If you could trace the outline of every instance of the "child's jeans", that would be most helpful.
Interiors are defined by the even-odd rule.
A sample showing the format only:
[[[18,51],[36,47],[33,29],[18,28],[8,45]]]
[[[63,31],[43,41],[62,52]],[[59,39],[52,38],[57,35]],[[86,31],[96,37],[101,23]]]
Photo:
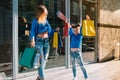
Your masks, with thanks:
[[[88,77],[88,75],[84,66],[81,54],[81,51],[71,51],[70,55],[71,55],[72,64],[72,68],[73,76],[76,77],[76,64],[75,66],[76,59],[83,73],[85,79],[89,78]]]

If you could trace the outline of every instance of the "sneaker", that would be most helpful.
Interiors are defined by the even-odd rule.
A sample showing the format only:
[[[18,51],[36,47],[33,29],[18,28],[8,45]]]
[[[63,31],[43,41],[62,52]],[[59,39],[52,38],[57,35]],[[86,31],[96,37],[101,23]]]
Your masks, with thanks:
[[[72,79],[74,80],[79,80],[76,78],[76,77]]]
[[[34,64],[34,68],[39,68],[40,66],[40,64],[36,64],[35,66]]]
[[[39,75],[36,80],[40,80]]]

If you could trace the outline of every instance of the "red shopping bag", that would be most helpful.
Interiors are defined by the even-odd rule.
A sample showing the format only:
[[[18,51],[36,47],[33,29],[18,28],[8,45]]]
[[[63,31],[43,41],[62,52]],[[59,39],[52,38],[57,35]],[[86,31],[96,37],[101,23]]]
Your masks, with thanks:
[[[68,36],[68,31],[69,27],[67,22],[66,22],[64,27],[63,36],[66,37]]]

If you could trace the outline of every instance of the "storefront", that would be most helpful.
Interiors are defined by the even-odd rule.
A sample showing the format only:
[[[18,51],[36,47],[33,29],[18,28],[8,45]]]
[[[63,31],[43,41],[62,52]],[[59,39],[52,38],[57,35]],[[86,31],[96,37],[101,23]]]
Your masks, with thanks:
[[[35,17],[35,12],[36,6],[38,6],[40,4],[45,4],[49,12],[48,19],[53,29],[55,29],[55,27],[60,27],[61,31],[61,35],[62,35],[62,31],[64,26],[64,22],[59,19],[56,15],[56,12],[59,10],[65,14],[68,19],[69,22],[72,23],[77,23],[85,19],[85,15],[88,14],[89,14],[94,21],[97,22],[96,14],[97,14],[97,4],[96,0],[52,0],[8,0],[10,1],[5,0],[1,3],[0,4],[0,18],[1,16],[0,23],[0,29],[1,33],[0,42],[0,52],[1,50],[0,59],[0,72],[4,72],[9,78],[9,79],[13,79],[15,80],[21,77],[27,77],[29,73],[34,73],[33,75],[37,74],[37,69],[29,69],[25,67],[20,66],[19,63],[19,59],[21,54],[24,50],[24,48],[29,46],[29,36],[31,24],[32,19]],[[70,38],[68,37],[62,40],[64,45],[61,50],[61,52],[58,52],[57,60],[52,49],[52,47],[50,53],[49,60],[47,64],[46,69],[59,67],[64,66],[67,68],[71,67],[70,66],[70,59],[69,52],[70,54],[69,47],[69,42]],[[96,44],[95,46],[96,40],[96,36],[91,38],[84,37],[83,43],[87,46],[85,46],[82,47],[84,60],[86,62],[96,62]],[[86,57],[90,55],[93,55],[89,59]],[[91,42],[92,40],[92,43],[88,43]],[[97,26],[96,23],[95,26]],[[53,64],[55,65],[50,65]]]

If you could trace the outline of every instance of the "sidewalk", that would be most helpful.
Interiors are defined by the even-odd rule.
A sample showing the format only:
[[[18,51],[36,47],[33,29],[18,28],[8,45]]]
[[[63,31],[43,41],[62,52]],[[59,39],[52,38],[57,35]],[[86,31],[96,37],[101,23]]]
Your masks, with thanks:
[[[120,80],[120,60],[117,61],[114,60],[110,61],[101,63],[87,64],[85,66],[87,70],[89,77],[90,80]],[[46,69],[45,72],[46,76],[46,80],[72,80],[72,72],[71,68],[69,69],[65,69],[65,67],[61,67],[57,68],[51,69]],[[78,68],[77,66],[77,70],[78,76],[77,74],[78,80],[84,80],[83,76],[81,72],[81,70],[77,64]],[[19,79],[22,80],[29,80],[27,79],[31,80],[35,80],[36,76],[30,76],[29,78],[23,79]]]

